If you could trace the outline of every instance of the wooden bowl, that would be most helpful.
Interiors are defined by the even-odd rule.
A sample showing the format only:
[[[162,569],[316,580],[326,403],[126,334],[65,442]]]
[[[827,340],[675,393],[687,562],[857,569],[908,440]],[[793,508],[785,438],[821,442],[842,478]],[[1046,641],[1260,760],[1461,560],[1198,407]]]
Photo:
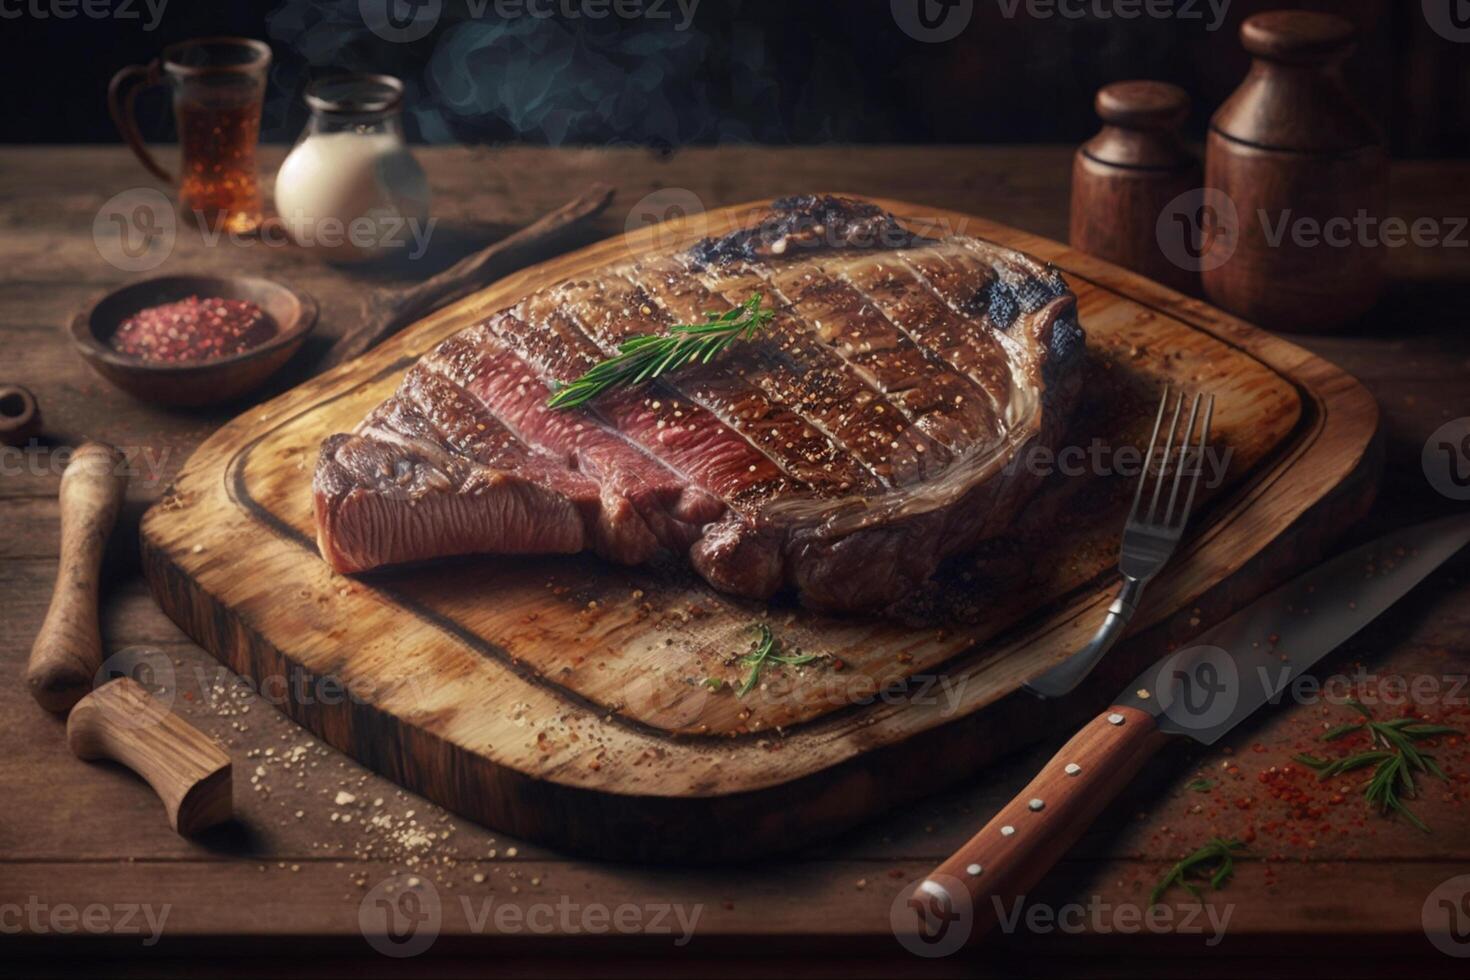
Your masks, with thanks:
[[[314,299],[305,293],[266,279],[249,277],[171,276],[145,280],[113,291],[71,322],[73,344],[90,366],[107,380],[141,401],[177,407],[196,407],[232,401],[259,386],[298,351],[317,320],[318,308]],[[169,362],[147,361],[117,352],[108,345],[109,338],[126,318],[146,308],[192,297],[246,300],[257,304],[274,323],[277,333],[264,343],[240,353],[200,362]]]

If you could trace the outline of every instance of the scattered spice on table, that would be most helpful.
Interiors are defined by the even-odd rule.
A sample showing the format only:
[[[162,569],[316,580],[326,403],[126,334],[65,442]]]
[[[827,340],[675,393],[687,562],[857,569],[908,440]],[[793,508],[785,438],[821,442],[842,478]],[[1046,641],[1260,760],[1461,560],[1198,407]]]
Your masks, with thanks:
[[[1464,734],[1451,726],[1425,723],[1411,714],[1386,721],[1377,720],[1367,707],[1355,699],[1348,702],[1365,720],[1335,726],[1320,737],[1323,742],[1336,742],[1360,735],[1367,736],[1368,745],[1360,751],[1329,759],[1303,753],[1293,757],[1318,772],[1321,781],[1359,769],[1372,768],[1372,776],[1363,784],[1363,793],[1368,803],[1382,814],[1399,813],[1421,830],[1429,829],[1403,802],[1403,797],[1417,797],[1420,792],[1415,773],[1448,782],[1448,777],[1431,753],[1420,749],[1420,743],[1431,743],[1440,736]]]
[[[1419,833],[1412,819],[1386,820],[1365,792],[1370,766],[1320,777],[1319,769],[1294,757],[1328,756],[1332,762],[1377,750],[1361,712],[1353,719],[1351,701],[1373,706],[1374,720],[1398,731],[1413,730],[1413,748],[1419,757],[1430,754],[1443,777],[1428,768],[1411,773],[1420,791],[1414,810],[1425,809],[1423,822],[1432,826],[1452,808],[1462,811],[1470,802],[1470,739],[1456,733],[1470,729],[1470,700],[1444,695],[1416,701],[1379,688],[1385,680],[1409,689],[1422,675],[1440,679],[1455,673],[1447,652],[1439,654],[1444,666],[1423,666],[1414,674],[1372,675],[1362,663],[1345,665],[1344,674],[1358,678],[1347,690],[1314,706],[1302,706],[1282,717],[1266,736],[1220,752],[1230,758],[1217,758],[1184,777],[1170,806],[1172,821],[1151,831],[1152,846],[1185,849],[1207,835],[1244,843],[1260,866],[1266,886],[1278,884],[1278,866],[1316,861],[1351,860],[1373,852],[1375,839],[1404,832]],[[1134,883],[1139,888],[1150,887],[1141,875]],[[1214,785],[1208,792],[1196,786],[1208,781]]]
[[[109,339],[109,345],[117,352],[147,361],[173,363],[210,360],[241,353],[263,343],[275,334],[274,323],[257,304],[246,300],[190,296],[182,300],[143,309],[124,320]]]

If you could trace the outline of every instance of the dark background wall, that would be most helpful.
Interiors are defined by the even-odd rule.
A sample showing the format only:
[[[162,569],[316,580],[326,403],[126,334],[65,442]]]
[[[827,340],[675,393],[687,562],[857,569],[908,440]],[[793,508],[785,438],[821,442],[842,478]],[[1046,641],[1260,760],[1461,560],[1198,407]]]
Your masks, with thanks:
[[[1290,6],[1335,11],[1357,22],[1363,41],[1349,71],[1354,86],[1387,130],[1400,156],[1460,156],[1470,150],[1470,43],[1454,43],[1431,28],[1419,0],[1230,0],[1216,30],[1210,0],[1171,0],[1194,17],[1120,19],[1128,0],[1060,0],[1083,17],[1034,16],[1024,0],[960,0],[949,16],[971,15],[957,38],[928,44],[903,31],[890,0],[698,0],[686,30],[677,0],[654,0],[666,16],[635,19],[516,16],[506,19],[474,0],[418,0],[442,5],[431,32],[405,44],[383,39],[365,26],[363,11],[395,0],[166,0],[155,25],[145,0],[86,0],[133,16],[60,18],[56,4],[83,0],[0,0],[5,141],[16,142],[106,142],[116,138],[105,109],[106,79],[123,64],[146,61],[171,41],[208,34],[242,34],[268,40],[276,54],[263,134],[268,141],[291,141],[305,121],[300,92],[311,76],[343,69],[388,71],[403,77],[409,89],[407,124],[413,139],[430,142],[636,143],[660,146],[728,141],[797,142],[1076,142],[1095,131],[1091,94],[1107,81],[1131,77],[1163,78],[1182,84],[1196,98],[1192,134],[1201,135],[1210,113],[1238,82],[1248,64],[1236,37],[1241,20],[1259,10]],[[141,99],[140,116],[150,139],[172,138],[167,100],[157,94]],[[576,7],[585,0],[529,0]],[[1424,0],[1448,6],[1465,0]]]

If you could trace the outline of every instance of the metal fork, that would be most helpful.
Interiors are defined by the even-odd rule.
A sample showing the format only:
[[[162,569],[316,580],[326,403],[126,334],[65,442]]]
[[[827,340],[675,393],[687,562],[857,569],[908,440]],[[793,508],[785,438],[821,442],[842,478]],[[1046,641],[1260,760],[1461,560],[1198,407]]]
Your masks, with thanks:
[[[1166,506],[1160,511],[1161,494],[1171,474],[1170,462],[1175,458],[1175,438],[1185,397],[1181,391],[1175,399],[1164,446],[1146,513],[1141,513],[1144,495],[1151,481],[1150,471],[1172,394],[1166,386],[1159,404],[1149,445],[1122,537],[1119,567],[1123,582],[1118,594],[1110,606],[1107,617],[1087,646],[1050,670],[1024,684],[1025,689],[1043,699],[1063,696],[1078,686],[1125,631],[1149,582],[1165,567],[1179,543],[1195,499],[1214,408],[1214,395],[1196,392],[1179,444]],[[1175,508],[1186,472],[1189,476],[1186,495],[1176,515]],[[1194,430],[1204,408],[1196,451]]]

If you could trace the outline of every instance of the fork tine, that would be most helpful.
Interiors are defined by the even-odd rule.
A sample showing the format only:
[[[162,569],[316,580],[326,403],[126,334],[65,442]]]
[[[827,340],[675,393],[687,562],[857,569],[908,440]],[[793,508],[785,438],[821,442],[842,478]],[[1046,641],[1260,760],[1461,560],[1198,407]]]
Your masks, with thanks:
[[[1205,414],[1200,435],[1199,448],[1199,463],[1191,480],[1185,503],[1179,518],[1178,530],[1182,532],[1189,518],[1203,468],[1203,463],[1207,440],[1211,425],[1215,400],[1212,393],[1207,399],[1205,406]]]
[[[1192,401],[1191,412],[1180,443],[1178,464],[1176,465],[1174,477],[1167,506],[1161,522],[1166,527],[1170,525],[1179,491],[1189,458],[1194,429],[1199,413],[1202,398],[1202,394],[1197,392]]]
[[[1149,511],[1144,523],[1152,524],[1155,520],[1156,512],[1163,486],[1167,480],[1169,460],[1172,454],[1175,434],[1182,409],[1183,395],[1182,391],[1178,394],[1167,437],[1164,451],[1160,458],[1160,469],[1152,497]]]
[[[1163,416],[1169,400],[1170,388],[1166,385],[1161,396],[1152,432],[1130,511],[1126,521],[1132,523],[1136,518],[1141,498],[1148,481],[1148,466],[1155,450]]]

